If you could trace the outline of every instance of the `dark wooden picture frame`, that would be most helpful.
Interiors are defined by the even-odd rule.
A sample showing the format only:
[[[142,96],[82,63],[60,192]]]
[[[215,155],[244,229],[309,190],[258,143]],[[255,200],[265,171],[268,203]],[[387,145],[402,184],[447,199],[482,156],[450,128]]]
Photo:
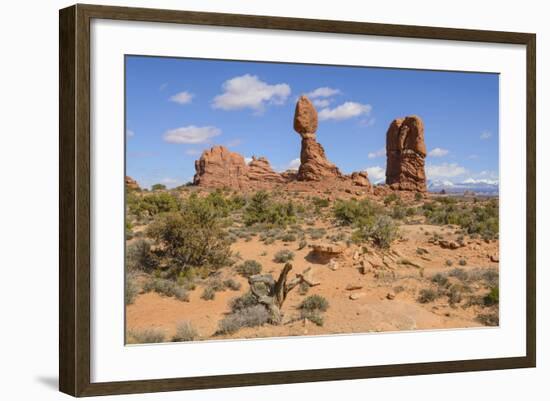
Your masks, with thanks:
[[[534,367],[536,363],[536,267],[535,263],[536,239],[536,129],[536,84],[536,34],[395,25],[354,22],[195,12],[85,5],[80,4],[60,10],[59,23],[60,31],[59,112],[60,136],[59,205],[60,229],[59,246],[60,258],[59,331],[59,387],[62,392],[75,396],[86,396],[213,388],[397,376]],[[527,151],[526,282],[526,356],[516,357],[357,367],[271,372],[180,378],[92,383],[90,379],[91,352],[90,347],[90,123],[90,21],[95,18],[102,19],[285,30],[430,39],[515,44],[526,45],[527,97],[526,112]]]

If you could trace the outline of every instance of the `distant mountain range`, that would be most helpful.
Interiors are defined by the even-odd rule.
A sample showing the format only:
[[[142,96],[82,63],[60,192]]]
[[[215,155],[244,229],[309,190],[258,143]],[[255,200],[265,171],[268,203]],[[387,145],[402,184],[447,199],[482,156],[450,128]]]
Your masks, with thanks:
[[[468,179],[460,183],[454,183],[444,180],[438,180],[428,181],[428,192],[439,192],[444,189],[446,193],[458,193],[462,194],[466,191],[470,191],[477,195],[482,195],[495,196],[499,194],[499,184],[497,180],[473,179]]]

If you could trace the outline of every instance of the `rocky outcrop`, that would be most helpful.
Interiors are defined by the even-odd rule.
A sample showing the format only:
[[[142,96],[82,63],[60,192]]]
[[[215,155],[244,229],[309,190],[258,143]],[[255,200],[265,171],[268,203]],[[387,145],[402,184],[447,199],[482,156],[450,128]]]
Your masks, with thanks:
[[[285,178],[271,168],[269,161],[263,157],[253,157],[250,163],[246,164],[244,157],[237,153],[229,151],[225,146],[215,146],[210,149],[203,152],[199,160],[195,160],[195,168],[196,172],[193,183],[200,186],[218,188],[223,187],[238,188],[242,189],[251,188],[265,188],[272,184],[281,183],[285,183]]]
[[[283,183],[285,180],[282,175],[274,171],[273,170],[269,162],[265,157],[261,157],[257,158],[253,156],[248,165],[248,170],[246,174],[250,181],[266,182],[277,183]]]
[[[397,190],[401,190],[423,192],[427,191],[426,183],[425,168],[426,147],[424,140],[424,126],[422,120],[417,116],[407,116],[409,117],[395,119],[390,125],[387,132],[386,139],[387,167],[386,165],[386,183],[391,188]]]
[[[369,190],[373,188],[368,178],[368,173],[365,171],[361,171],[359,172],[353,172],[350,177],[352,182],[355,186],[358,186],[363,187]]]
[[[342,177],[342,175],[337,167],[327,159],[323,147],[316,140],[316,133],[318,122],[317,111],[309,99],[305,96],[301,96],[296,105],[294,119],[294,129],[302,137],[300,157],[301,163],[297,175],[297,179],[301,181],[320,181],[326,178]]]
[[[140,186],[138,185],[137,181],[132,178],[128,176],[125,176],[125,184],[127,189],[130,190],[140,190]]]
[[[215,146],[210,149],[203,152],[199,160],[195,160],[195,168],[196,172],[193,182],[196,185],[207,187],[221,187],[242,188],[248,185],[248,176],[247,178],[248,167],[244,159],[240,154],[229,151],[225,146]]]

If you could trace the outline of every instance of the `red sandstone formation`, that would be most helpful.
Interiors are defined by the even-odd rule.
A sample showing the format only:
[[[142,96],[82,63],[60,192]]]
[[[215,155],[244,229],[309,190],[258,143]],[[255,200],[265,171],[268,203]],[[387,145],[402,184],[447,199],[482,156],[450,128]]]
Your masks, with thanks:
[[[130,190],[140,190],[140,188],[136,180],[128,176],[125,176],[125,183],[126,187]]]
[[[303,181],[320,181],[327,178],[343,177],[338,168],[327,159],[323,148],[316,140],[316,131],[318,123],[317,112],[310,100],[305,96],[301,96],[296,105],[294,119],[294,129],[302,137],[300,157],[301,163],[297,176],[298,180]]]
[[[199,160],[195,161],[195,167],[196,173],[194,177],[194,184],[205,187],[225,187],[245,189],[250,187],[255,188],[261,188],[268,187],[273,184],[286,182],[282,175],[273,171],[268,160],[263,157],[258,158],[254,157],[251,162],[247,165],[244,159],[240,154],[229,151],[225,146],[214,146],[213,148],[204,151]]]
[[[250,181],[264,182],[275,183],[283,183],[285,180],[282,175],[273,171],[268,160],[264,157],[257,158],[253,156],[248,166],[247,176]]]
[[[386,169],[386,184],[395,190],[401,190],[423,192],[427,191],[424,165],[425,167],[426,148],[424,140],[424,128],[422,120],[417,116],[406,116],[408,117],[395,119],[390,125],[387,132],[386,139],[387,166]]]
[[[350,177],[352,182],[354,185],[364,187],[370,190],[372,189],[372,186],[368,178],[368,173],[365,171],[362,171],[358,172],[353,172]]]
[[[232,152],[223,146],[215,146],[210,149],[203,152],[199,160],[195,160],[195,168],[196,172],[193,182],[196,185],[207,187],[224,187],[241,188],[246,186],[248,180],[246,175],[248,168],[243,157],[239,153]]]

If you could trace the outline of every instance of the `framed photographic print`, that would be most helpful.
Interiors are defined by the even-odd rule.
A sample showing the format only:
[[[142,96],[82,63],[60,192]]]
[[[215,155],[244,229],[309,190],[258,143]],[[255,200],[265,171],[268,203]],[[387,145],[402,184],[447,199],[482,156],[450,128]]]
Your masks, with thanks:
[[[60,11],[60,391],[76,396],[132,393],[534,367],[536,359],[535,268],[535,34],[85,5],[75,5]]]

